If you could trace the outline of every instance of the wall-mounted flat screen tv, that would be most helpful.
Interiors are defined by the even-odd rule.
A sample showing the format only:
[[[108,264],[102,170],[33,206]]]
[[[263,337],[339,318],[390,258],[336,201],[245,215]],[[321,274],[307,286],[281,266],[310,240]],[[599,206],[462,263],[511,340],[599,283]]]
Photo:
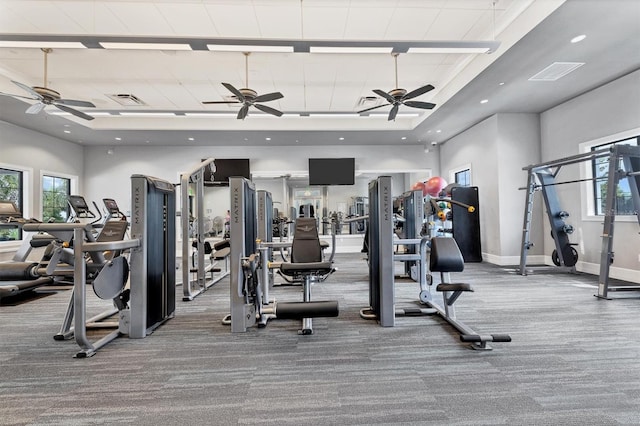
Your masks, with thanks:
[[[215,172],[212,173],[211,168],[205,168],[204,175],[204,184],[207,186],[229,186],[229,178],[233,176],[240,176],[251,180],[250,167],[250,159],[215,159],[214,162],[215,168]]]
[[[309,185],[355,185],[355,158],[309,158]]]

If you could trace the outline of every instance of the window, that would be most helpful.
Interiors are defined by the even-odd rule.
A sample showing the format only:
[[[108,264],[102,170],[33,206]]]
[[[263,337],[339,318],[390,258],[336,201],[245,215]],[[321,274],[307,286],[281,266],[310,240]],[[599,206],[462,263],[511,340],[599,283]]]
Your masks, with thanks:
[[[457,167],[453,168],[449,170],[449,183],[455,183],[461,186],[467,187],[472,185],[471,164],[464,164]]]
[[[454,176],[455,178],[454,182],[462,186],[470,186],[470,169],[466,169],[461,171],[455,172]]]
[[[592,161],[593,190],[594,206],[594,211],[596,215],[603,215],[606,207],[607,179],[609,172],[609,157],[597,158]],[[615,211],[616,215],[634,215],[635,213],[628,179],[626,177],[618,181],[617,193],[615,199]],[[640,135],[634,137],[592,146],[591,151],[612,147],[614,145],[629,145],[638,146]],[[621,161],[619,166],[620,170],[624,168]]]
[[[43,209],[42,220],[45,222],[51,221],[58,222],[65,222],[69,216],[69,207],[67,201],[68,196],[70,195],[71,179],[55,176],[43,175],[42,182],[42,211]]]
[[[23,181],[23,172],[21,171],[4,168],[0,168],[0,199],[12,201],[16,204],[19,210],[24,214],[23,191],[24,182]],[[0,228],[0,241],[14,241],[22,238],[20,227],[11,227],[5,226],[5,227]]]

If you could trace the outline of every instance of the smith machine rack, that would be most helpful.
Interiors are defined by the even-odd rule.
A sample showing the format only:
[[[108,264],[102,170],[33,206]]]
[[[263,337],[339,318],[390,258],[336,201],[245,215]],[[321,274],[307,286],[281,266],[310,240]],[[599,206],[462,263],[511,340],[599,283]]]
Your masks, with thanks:
[[[530,236],[534,193],[539,190],[542,194],[551,228],[551,232],[555,245],[552,257],[553,262],[558,266],[574,267],[578,259],[578,254],[568,239],[574,229],[563,221],[569,214],[561,208],[556,189],[557,185],[596,180],[594,177],[560,182],[556,182],[556,178],[562,166],[600,159],[606,160],[608,164],[607,187],[605,204],[598,292],[597,297],[609,299],[609,292],[621,291],[640,290],[640,286],[627,286],[613,287],[609,285],[610,266],[614,258],[613,246],[614,224],[616,213],[616,196],[619,183],[624,177],[628,179],[634,210],[640,226],[640,198],[639,194],[640,180],[640,147],[628,145],[615,145],[611,147],[534,165],[529,165],[522,169],[528,171],[527,193],[525,207],[519,273],[526,276],[527,251],[532,247]]]

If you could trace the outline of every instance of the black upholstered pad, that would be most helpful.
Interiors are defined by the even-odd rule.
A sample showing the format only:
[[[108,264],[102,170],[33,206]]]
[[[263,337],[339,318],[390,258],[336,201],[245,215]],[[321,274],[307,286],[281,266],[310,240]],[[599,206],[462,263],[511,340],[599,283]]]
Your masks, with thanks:
[[[436,272],[460,272],[464,270],[464,260],[456,242],[453,238],[445,237],[435,237],[431,239],[430,256],[429,260],[430,264],[430,270]]]
[[[281,263],[280,270],[283,274],[291,276],[302,274],[328,274],[333,270],[331,262],[310,262],[306,263]]]
[[[436,290],[440,292],[451,291],[473,292],[474,291],[470,284],[466,283],[442,283],[437,285]]]

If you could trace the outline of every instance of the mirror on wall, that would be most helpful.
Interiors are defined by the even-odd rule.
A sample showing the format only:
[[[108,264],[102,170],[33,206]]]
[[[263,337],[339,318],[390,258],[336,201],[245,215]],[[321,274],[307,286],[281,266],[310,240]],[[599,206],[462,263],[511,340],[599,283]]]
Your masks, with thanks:
[[[427,180],[431,175],[430,169],[416,172],[399,173],[379,172],[357,173],[354,185],[318,186],[310,186],[307,177],[280,176],[276,177],[252,177],[257,189],[267,190],[272,193],[274,207],[282,218],[291,219],[300,214],[302,206],[308,205],[313,206],[314,216],[319,218],[321,222],[332,217],[337,217],[340,224],[338,232],[342,234],[359,234],[364,232],[364,221],[346,223],[341,220],[348,218],[363,216],[368,214],[368,188],[369,182],[382,175],[392,176],[393,197],[399,195],[407,190],[418,180]],[[329,226],[319,224],[320,234],[330,234]]]

